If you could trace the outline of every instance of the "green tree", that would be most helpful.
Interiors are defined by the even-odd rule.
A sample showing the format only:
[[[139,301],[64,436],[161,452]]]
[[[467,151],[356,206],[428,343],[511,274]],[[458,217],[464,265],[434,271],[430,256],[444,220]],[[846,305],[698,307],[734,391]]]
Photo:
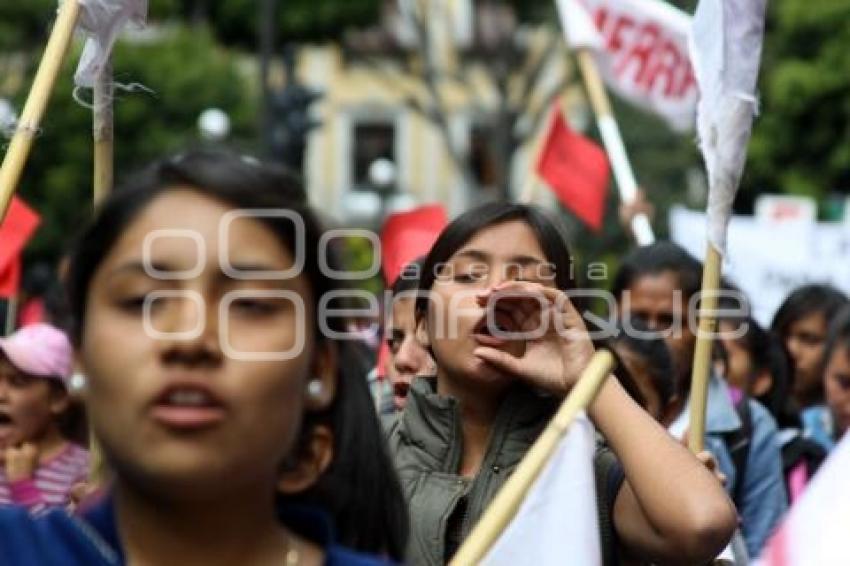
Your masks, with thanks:
[[[382,2],[378,0],[288,0],[284,2],[278,1],[276,33],[280,43],[314,41],[337,39],[349,28],[366,26],[375,23],[378,19]],[[258,9],[261,3],[259,0],[221,0],[209,4],[208,11],[209,22],[214,28],[219,39],[226,43],[249,47],[257,46]]]
[[[233,128],[230,141],[252,150],[257,94],[248,85],[255,83],[254,77],[245,77],[240,60],[216,44],[211,34],[203,28],[168,30],[156,41],[140,43],[118,42],[114,57],[115,81],[125,84],[138,83],[153,91],[116,92],[115,111],[115,168],[117,180],[149,161],[166,153],[199,144],[197,122],[199,114],[207,107],[219,107],[229,114]],[[78,59],[78,50],[74,51],[63,69],[19,188],[20,194],[42,214],[42,225],[28,251],[28,256],[50,259],[61,253],[92,207],[92,163],[91,112],[73,100],[73,71]],[[19,92],[14,99],[19,109],[27,93]]]
[[[42,48],[48,31],[51,15],[55,13],[56,7],[56,0],[29,0],[25,2],[4,1],[0,3],[0,53],[12,51],[21,51],[38,48]]]
[[[742,189],[742,199],[751,200],[760,191],[779,191],[822,198],[832,191],[847,192],[850,187],[850,103],[846,94],[850,91],[850,49],[850,0],[779,0],[769,3],[768,24],[761,74],[761,114],[756,122],[749,150],[749,162]]]

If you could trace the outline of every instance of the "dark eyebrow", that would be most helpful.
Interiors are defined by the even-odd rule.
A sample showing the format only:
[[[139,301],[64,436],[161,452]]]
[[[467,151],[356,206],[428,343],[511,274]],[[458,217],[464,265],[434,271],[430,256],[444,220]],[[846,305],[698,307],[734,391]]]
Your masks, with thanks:
[[[234,270],[245,276],[249,276],[254,272],[275,272],[288,270],[288,268],[283,268],[269,264],[257,263],[233,263],[229,266]]]
[[[518,255],[510,258],[508,263],[515,263],[522,266],[535,265],[545,263],[545,260],[533,256],[523,255]]]
[[[143,275],[155,280],[158,280],[156,272],[168,273],[186,271],[183,269],[179,269],[168,263],[159,261],[150,263],[149,267],[153,269],[154,273],[149,273],[145,265],[142,261],[131,261],[117,267],[107,275],[111,278],[125,274],[132,275]],[[220,275],[225,279],[232,281],[254,281],[251,277],[252,272],[267,271],[283,271],[280,267],[265,263],[236,263],[231,266],[243,275],[243,278],[232,278],[223,273]],[[257,281],[276,281],[274,280],[258,279]]]
[[[457,258],[465,257],[484,262],[490,261],[492,257],[489,253],[475,249],[468,249],[459,252],[454,256]],[[537,257],[522,254],[510,257],[507,261],[522,266],[535,265],[545,263],[545,261]]]
[[[124,274],[124,273],[145,275],[152,278],[156,279],[154,272],[149,274],[143,261],[131,261],[117,267],[111,271],[108,275],[112,277]],[[170,272],[181,271],[163,262],[153,262],[149,265],[154,271],[163,272]]]
[[[266,289],[271,288],[279,289],[292,287],[297,276],[277,277],[259,277],[255,274],[262,272],[276,272],[288,270],[290,266],[281,266],[268,263],[263,263],[254,261],[242,263],[232,263],[230,267],[237,271],[239,276],[235,277],[223,272],[217,273],[217,278],[225,285],[233,285],[240,286],[251,285]]]
[[[480,261],[484,262],[488,262],[491,258],[490,254],[479,250],[473,249],[466,249],[468,250],[463,250],[454,255],[455,258],[469,258]]]

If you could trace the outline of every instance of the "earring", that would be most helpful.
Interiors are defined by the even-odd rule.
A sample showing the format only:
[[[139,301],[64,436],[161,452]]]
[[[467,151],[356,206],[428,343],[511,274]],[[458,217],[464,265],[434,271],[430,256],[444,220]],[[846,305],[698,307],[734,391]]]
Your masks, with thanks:
[[[68,387],[71,392],[76,393],[80,393],[84,392],[87,386],[87,380],[85,375],[81,373],[74,373],[69,380]]]
[[[307,392],[308,396],[314,399],[319,399],[322,397],[324,388],[321,380],[317,378],[309,381],[307,387]]]

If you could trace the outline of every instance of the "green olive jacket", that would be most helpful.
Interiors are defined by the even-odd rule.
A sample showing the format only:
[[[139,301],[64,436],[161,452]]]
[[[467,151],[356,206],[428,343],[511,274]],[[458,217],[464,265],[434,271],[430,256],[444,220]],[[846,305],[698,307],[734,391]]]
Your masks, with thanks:
[[[419,378],[414,381],[404,412],[388,423],[388,437],[391,455],[394,461],[410,511],[410,538],[407,563],[417,565],[437,565],[446,563],[462,540],[467,536],[499,489],[512,473],[554,414],[559,404],[557,399],[536,392],[527,386],[518,384],[510,390],[498,411],[487,449],[479,471],[473,479],[459,476],[462,453],[462,437],[459,406],[455,399],[437,395],[435,378]],[[594,462],[597,492],[597,503],[604,561],[606,565],[615,564],[614,550],[616,546],[611,517],[613,502],[623,480],[622,468],[611,451],[599,445]]]

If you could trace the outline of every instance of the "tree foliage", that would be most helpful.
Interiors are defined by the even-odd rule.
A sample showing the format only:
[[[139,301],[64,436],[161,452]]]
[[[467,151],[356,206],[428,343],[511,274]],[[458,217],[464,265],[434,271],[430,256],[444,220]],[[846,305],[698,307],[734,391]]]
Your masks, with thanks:
[[[252,138],[257,95],[249,86],[253,81],[242,76],[236,57],[218,47],[209,32],[199,27],[167,33],[161,40],[150,43],[118,44],[114,57],[115,81],[124,84],[139,83],[154,92],[116,92],[115,109],[115,172],[118,180],[143,164],[168,152],[199,144],[197,122],[199,114],[208,107],[219,107],[229,114],[233,125],[232,142],[250,147],[244,140]],[[73,71],[78,59],[78,50],[69,57],[58,82],[18,191],[42,216],[42,224],[28,250],[28,256],[52,258],[62,251],[91,209],[92,193],[92,169],[91,112],[72,99]],[[21,108],[27,92],[18,92],[14,98],[16,107]]]
[[[378,18],[382,2],[378,0],[287,0],[283,2],[278,0],[276,33],[279,43],[308,42],[336,39],[348,28],[366,26],[374,23]],[[210,3],[207,16],[219,39],[225,43],[248,47],[257,46],[258,10],[263,0],[221,0]]]
[[[850,100],[847,95],[850,90],[850,49],[850,0],[780,0],[769,3],[768,26],[760,83],[761,93],[761,114],[756,123],[749,153],[748,172],[744,180],[745,199],[765,190],[803,194],[821,198],[834,191],[847,192],[850,188]]]
[[[28,0],[24,2],[6,1],[0,3],[0,52],[21,51],[37,48],[43,48],[43,39],[48,32],[52,14],[56,11],[56,0]]]

